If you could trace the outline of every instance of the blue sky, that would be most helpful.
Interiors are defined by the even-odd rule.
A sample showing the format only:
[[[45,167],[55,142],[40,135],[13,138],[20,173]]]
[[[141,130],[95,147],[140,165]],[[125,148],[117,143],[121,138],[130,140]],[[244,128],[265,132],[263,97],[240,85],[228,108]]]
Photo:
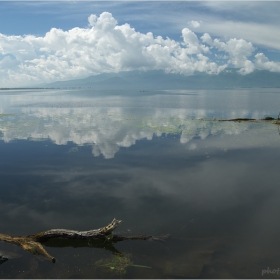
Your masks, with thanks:
[[[241,74],[245,75],[257,70],[267,70],[280,73],[280,1],[222,1],[186,1],[182,2],[172,1],[140,1],[100,1],[66,1],[58,2],[30,1],[0,2],[0,86],[16,86],[86,77],[92,75],[107,72],[129,71],[134,69],[149,70],[157,69],[189,75],[197,71],[216,75],[228,67],[237,67]]]

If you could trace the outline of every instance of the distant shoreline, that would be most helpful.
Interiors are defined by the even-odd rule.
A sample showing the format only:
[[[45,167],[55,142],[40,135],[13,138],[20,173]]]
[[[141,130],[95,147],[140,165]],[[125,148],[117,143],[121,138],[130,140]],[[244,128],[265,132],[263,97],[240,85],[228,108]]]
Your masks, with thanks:
[[[70,86],[72,87],[26,87],[6,88],[0,88],[0,91],[9,90],[75,90],[80,89],[103,90],[113,90],[115,89],[113,88],[100,88],[76,87]],[[157,90],[232,90],[251,89],[280,89],[280,87],[236,87],[234,88],[226,87],[224,88],[183,88],[177,89],[179,88],[169,89],[155,89],[151,88],[150,91]],[[145,92],[148,90],[143,90],[135,88],[127,88],[119,89],[120,88],[114,90],[138,90]]]

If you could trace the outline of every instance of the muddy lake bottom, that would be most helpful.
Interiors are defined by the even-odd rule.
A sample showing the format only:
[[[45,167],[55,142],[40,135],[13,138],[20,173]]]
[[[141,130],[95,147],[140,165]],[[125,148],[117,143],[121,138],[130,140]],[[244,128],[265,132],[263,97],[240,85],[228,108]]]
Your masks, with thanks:
[[[32,234],[50,229],[61,228],[77,230],[90,230],[105,226],[115,218],[124,221],[114,232],[123,235],[171,235],[166,241],[155,241],[133,240],[114,243],[101,240],[80,240],[52,239],[42,244],[49,254],[56,258],[56,263],[38,257],[14,245],[0,242],[0,254],[8,257],[7,261],[0,261],[0,278],[225,278],[280,278],[280,227],[278,221],[280,210],[279,170],[280,142],[279,125],[270,123],[255,123],[219,122],[214,119],[252,118],[260,119],[270,116],[276,118],[280,112],[280,89],[195,91],[119,92],[72,91],[60,90],[0,91],[0,233],[16,236]]]

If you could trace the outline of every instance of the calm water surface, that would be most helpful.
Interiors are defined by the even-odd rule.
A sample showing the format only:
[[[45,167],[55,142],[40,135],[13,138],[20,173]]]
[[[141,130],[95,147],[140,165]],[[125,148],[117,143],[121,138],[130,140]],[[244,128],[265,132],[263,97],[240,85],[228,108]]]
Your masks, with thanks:
[[[47,90],[38,91],[0,91],[0,233],[14,235],[27,235],[53,228],[88,230],[105,226],[115,218],[124,220],[115,232],[124,235],[148,234],[153,235],[171,234],[171,238],[165,242],[133,241],[118,242],[113,245],[100,242],[51,240],[43,244],[47,251],[58,260],[55,264],[36,257],[16,246],[1,242],[0,250],[18,255],[0,265],[0,278],[280,278],[280,273],[267,273],[268,266],[271,270],[280,268],[280,227],[279,223],[280,205],[279,175],[280,157],[280,138],[278,126],[274,124],[218,122],[214,118],[263,118],[267,116],[277,117],[280,110],[280,89],[255,89],[253,90],[213,91],[110,92]],[[114,269],[98,266],[98,261],[111,262],[121,254],[135,264],[147,266],[151,268],[129,266],[123,274]]]

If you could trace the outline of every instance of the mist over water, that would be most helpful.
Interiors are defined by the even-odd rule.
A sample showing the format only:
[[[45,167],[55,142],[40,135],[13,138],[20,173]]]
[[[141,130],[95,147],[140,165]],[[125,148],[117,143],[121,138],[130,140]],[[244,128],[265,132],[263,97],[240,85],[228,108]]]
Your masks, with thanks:
[[[228,278],[271,278],[272,274],[261,272],[269,267],[277,270],[280,243],[277,219],[279,215],[279,128],[277,124],[221,122],[216,119],[278,117],[280,96],[279,89],[189,91],[119,92],[45,90],[37,91],[0,91],[0,193],[0,233],[15,235],[27,235],[53,228],[63,228],[79,230],[95,229],[107,225],[114,217],[124,222],[115,232],[124,235],[148,234],[153,235],[171,234],[171,239],[164,242],[128,241],[116,243],[114,249],[128,255],[133,263],[152,268],[129,267],[124,275],[120,276],[115,270],[102,269],[95,263],[102,259],[109,259],[117,253],[108,245],[81,241],[54,240],[43,244],[47,251],[58,260],[56,264],[39,260],[34,256],[13,245],[0,242],[0,250],[21,255],[0,264],[0,277],[5,278]]]

